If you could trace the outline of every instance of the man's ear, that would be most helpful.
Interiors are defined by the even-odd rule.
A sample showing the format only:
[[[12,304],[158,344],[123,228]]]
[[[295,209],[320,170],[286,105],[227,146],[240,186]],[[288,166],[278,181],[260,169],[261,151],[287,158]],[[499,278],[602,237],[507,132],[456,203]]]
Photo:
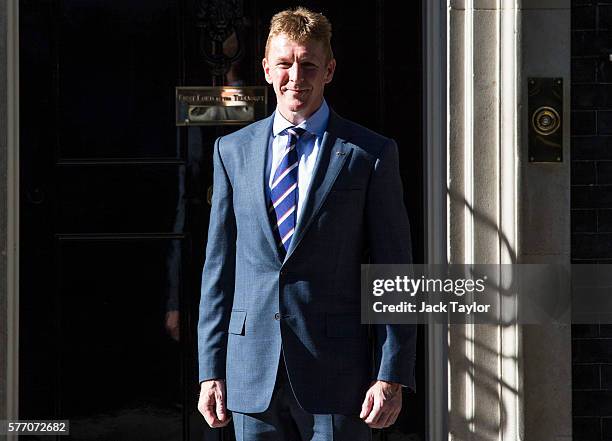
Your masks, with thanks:
[[[335,70],[336,65],[336,61],[333,57],[328,63],[326,67],[326,71],[324,80],[325,84],[329,83],[332,81]]]
[[[272,79],[270,75],[270,66],[268,62],[267,58],[264,57],[262,60],[262,66],[264,71],[264,75],[267,82],[267,83],[272,84]]]

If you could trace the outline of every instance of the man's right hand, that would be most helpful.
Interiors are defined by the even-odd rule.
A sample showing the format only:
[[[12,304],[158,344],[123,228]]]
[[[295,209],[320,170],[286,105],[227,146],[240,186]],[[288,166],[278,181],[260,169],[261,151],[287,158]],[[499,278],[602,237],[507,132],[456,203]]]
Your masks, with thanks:
[[[218,428],[226,426],[230,422],[231,418],[226,408],[225,380],[208,380],[201,383],[201,387],[198,404],[198,409],[205,419],[208,424],[211,428]]]

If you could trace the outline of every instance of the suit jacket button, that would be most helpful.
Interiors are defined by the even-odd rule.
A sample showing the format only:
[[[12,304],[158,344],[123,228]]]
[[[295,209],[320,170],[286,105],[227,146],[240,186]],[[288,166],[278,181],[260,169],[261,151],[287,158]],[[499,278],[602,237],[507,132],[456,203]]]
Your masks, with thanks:
[[[279,314],[278,312],[274,314],[274,319],[276,320],[280,320],[281,317],[280,312]]]
[[[287,271],[283,269],[283,270],[280,271],[280,275],[283,276],[285,276],[287,273]]]

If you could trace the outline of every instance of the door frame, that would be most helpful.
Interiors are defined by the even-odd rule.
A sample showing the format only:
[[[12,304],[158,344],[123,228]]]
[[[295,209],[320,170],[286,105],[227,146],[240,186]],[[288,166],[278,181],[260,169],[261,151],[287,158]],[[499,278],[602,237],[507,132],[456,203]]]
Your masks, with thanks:
[[[423,20],[423,104],[423,143],[425,208],[425,264],[447,264],[447,211],[446,207],[447,193],[447,111],[447,0],[422,0]],[[429,324],[426,329],[426,400],[427,404],[426,439],[430,441],[448,441],[448,348],[447,325],[441,324]]]
[[[5,397],[0,397],[6,404],[5,413],[1,419],[14,420],[18,419],[19,349],[19,204],[20,197],[19,160],[19,0],[8,0],[0,10],[1,24],[4,28],[2,37],[6,44],[4,53],[0,53],[0,57],[5,61],[6,70],[0,74],[5,83],[0,86],[0,93],[4,93],[4,100],[1,104],[4,116],[0,130],[6,144],[6,162],[3,166],[6,176],[6,181],[0,190],[0,197],[6,208],[6,252],[5,258],[6,280],[5,286],[0,289],[0,296],[4,296],[6,310],[1,312],[7,324],[5,337],[6,341],[5,366],[0,366],[0,371],[4,373],[2,381],[6,381]],[[7,440],[16,440],[15,434],[8,434]]]
[[[422,0],[423,20],[423,42],[424,68],[422,84],[423,88],[423,134],[425,210],[426,263],[447,263],[446,181],[447,121],[446,114],[447,84],[446,0]],[[6,383],[6,401],[6,420],[18,419],[19,325],[19,140],[19,0],[6,0],[4,14],[6,52],[0,56],[6,60],[6,83],[0,87],[0,93],[5,86],[5,105],[6,177],[5,189],[0,189],[0,197],[7,206],[6,232],[6,291],[0,293],[6,295],[6,366],[3,379]],[[427,441],[442,441],[448,439],[447,422],[447,395],[448,379],[447,326],[435,324],[427,327],[426,355]],[[14,439],[9,435],[8,440]]]

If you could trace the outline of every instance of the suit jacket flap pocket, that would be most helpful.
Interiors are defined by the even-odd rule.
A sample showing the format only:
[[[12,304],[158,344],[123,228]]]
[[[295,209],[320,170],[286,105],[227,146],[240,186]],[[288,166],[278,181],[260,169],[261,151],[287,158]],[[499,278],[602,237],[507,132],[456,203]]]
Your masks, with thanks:
[[[232,310],[229,326],[229,333],[241,335],[244,335],[245,324],[246,318],[246,311]]]
[[[326,334],[328,337],[339,338],[360,338],[365,332],[365,326],[361,325],[360,320],[360,315],[356,314],[327,314],[326,319]]]

